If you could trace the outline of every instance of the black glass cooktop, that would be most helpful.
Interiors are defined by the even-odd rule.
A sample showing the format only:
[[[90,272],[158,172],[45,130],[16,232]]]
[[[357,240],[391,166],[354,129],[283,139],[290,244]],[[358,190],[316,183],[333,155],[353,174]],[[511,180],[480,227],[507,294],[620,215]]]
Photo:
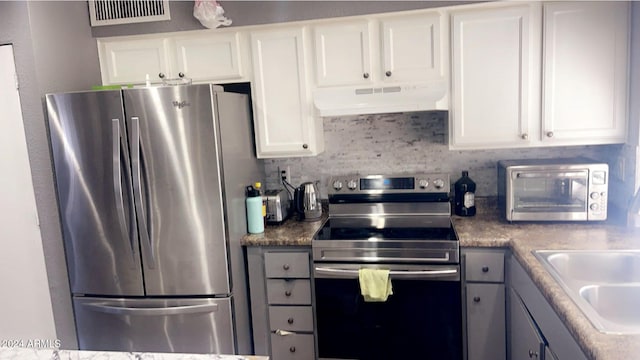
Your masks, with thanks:
[[[444,240],[457,241],[458,238],[449,218],[445,224],[441,221],[435,226],[415,226],[420,224],[394,222],[386,220],[367,220],[359,219],[355,220],[335,219],[329,219],[315,235],[313,240],[370,240],[370,241],[383,240],[388,241],[399,240]],[[389,226],[388,222],[394,223]]]

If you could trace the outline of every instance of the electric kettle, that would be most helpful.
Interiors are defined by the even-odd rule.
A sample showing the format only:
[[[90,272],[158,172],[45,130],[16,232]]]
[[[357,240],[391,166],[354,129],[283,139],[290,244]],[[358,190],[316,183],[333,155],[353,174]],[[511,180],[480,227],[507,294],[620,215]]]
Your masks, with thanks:
[[[322,215],[322,210],[319,191],[316,183],[311,182],[307,182],[300,185],[294,192],[294,207],[298,215],[298,220],[311,221],[321,220],[320,219]]]

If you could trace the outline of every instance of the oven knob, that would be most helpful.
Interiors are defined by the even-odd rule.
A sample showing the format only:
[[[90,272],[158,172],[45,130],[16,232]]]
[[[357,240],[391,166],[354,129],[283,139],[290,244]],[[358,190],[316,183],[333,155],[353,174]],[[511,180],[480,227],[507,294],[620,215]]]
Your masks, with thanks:
[[[591,199],[595,200],[599,198],[600,196],[600,194],[596,192],[592,192],[590,195]]]
[[[341,190],[343,186],[342,182],[338,180],[337,180],[333,182],[333,188],[337,191]]]
[[[436,189],[442,189],[445,185],[444,180],[443,180],[439,178],[433,181],[433,183]]]
[[[599,205],[596,203],[594,203],[590,205],[590,209],[593,211],[595,211],[599,210]]]
[[[348,189],[353,190],[355,190],[357,187],[357,182],[354,180],[349,180],[347,184]]]
[[[429,184],[428,180],[424,179],[420,179],[418,182],[419,187],[423,189],[427,188]]]

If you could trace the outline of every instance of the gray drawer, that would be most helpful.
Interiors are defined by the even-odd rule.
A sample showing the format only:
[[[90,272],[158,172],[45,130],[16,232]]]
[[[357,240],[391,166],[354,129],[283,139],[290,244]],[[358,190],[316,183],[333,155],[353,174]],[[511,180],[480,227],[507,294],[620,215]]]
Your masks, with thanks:
[[[279,335],[275,333],[271,334],[272,355],[271,360],[311,360],[315,359],[314,344],[314,339],[312,334],[301,334]]]
[[[310,278],[309,261],[309,252],[269,252],[264,254],[265,260],[265,270],[267,278]]]
[[[267,279],[267,299],[269,304],[296,305],[311,305],[311,299],[310,280],[306,279],[284,280],[286,279]]]
[[[504,282],[504,253],[500,252],[494,252],[470,251],[465,253],[466,255],[466,268],[465,273],[467,281],[484,282],[495,282],[499,283]]]
[[[313,332],[313,321],[312,306],[269,306],[269,314],[270,328],[273,332],[278,329],[290,331],[306,331]]]

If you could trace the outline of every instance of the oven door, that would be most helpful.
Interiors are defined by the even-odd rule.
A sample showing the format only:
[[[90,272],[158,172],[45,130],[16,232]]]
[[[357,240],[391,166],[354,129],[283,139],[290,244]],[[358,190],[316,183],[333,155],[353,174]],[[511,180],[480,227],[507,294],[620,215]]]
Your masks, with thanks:
[[[589,173],[587,169],[580,170],[554,170],[536,171],[524,170],[511,172],[511,182],[511,216],[510,220],[587,220],[588,192],[588,185]]]
[[[462,360],[462,310],[459,265],[345,264],[316,263],[314,269],[318,349],[320,359],[419,359]],[[360,292],[357,270],[362,267],[389,269],[394,293],[384,302],[365,302]]]

